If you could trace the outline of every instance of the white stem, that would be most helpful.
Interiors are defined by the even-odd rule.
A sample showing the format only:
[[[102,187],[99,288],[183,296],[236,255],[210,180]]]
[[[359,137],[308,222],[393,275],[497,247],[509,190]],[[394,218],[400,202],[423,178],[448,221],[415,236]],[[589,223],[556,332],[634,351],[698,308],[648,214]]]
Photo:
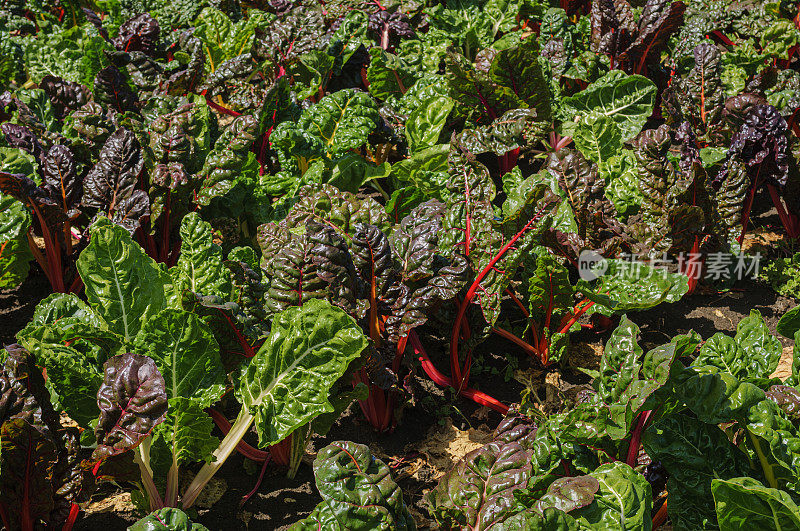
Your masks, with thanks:
[[[165,505],[169,507],[175,507],[177,503],[178,491],[179,469],[176,461],[173,458],[173,463],[168,473],[165,497]]]
[[[247,432],[254,421],[254,416],[250,414],[246,408],[243,408],[230,430],[214,453],[214,461],[204,465],[195,477],[185,492],[182,498],[182,505],[184,509],[190,508],[206,484],[215,474],[233,452],[238,444]]]
[[[150,463],[150,450],[152,443],[152,437],[153,436],[149,435],[136,447],[136,451],[138,454],[142,464],[144,466],[151,477],[153,476],[153,472]]]
[[[153,478],[146,465],[142,460],[140,453],[137,448],[133,455],[135,463],[139,466],[142,482],[149,499],[151,512],[158,510],[164,507],[163,501],[154,482]]]

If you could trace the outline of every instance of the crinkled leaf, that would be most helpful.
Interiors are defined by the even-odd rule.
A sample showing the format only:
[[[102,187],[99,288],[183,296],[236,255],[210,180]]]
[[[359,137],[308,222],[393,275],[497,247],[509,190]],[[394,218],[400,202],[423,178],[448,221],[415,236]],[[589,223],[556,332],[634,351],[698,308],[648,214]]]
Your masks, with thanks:
[[[784,491],[767,487],[757,480],[749,477],[722,479],[716,478],[712,480],[712,490],[719,527],[723,531],[731,531],[744,527],[770,529],[775,528],[777,523],[782,528],[786,526],[800,528],[800,508],[788,493]]]
[[[593,83],[586,89],[562,100],[560,110],[564,124],[565,133],[571,133],[578,121],[583,121],[591,113],[598,113],[609,117],[617,124],[623,141],[638,134],[653,110],[657,90],[655,84],[643,76],[635,75],[629,76],[618,70],[613,70]]]
[[[306,186],[301,188],[298,195],[299,199],[291,208],[287,216],[287,222],[292,226],[297,226],[302,223],[311,220],[334,227],[341,234],[351,236],[355,231],[355,224],[360,223],[375,225],[388,232],[389,220],[382,206],[372,198],[358,198],[355,194],[340,191],[332,186],[323,184],[315,186]]]
[[[96,398],[96,394],[103,381],[103,376],[101,365],[94,359],[89,358],[84,354],[73,348],[63,344],[31,338],[27,338],[24,343],[28,349],[37,354],[37,362],[47,369],[48,380],[57,393],[60,405],[69,416],[82,427],[88,427],[93,420],[97,418],[99,411]]]
[[[594,272],[601,275],[591,288],[584,280],[579,282],[578,289],[588,298],[600,305],[595,311],[606,314],[650,308],[664,302],[677,302],[688,290],[687,275],[672,273],[640,263],[634,264],[620,260],[614,259],[602,261]]]
[[[355,283],[356,269],[344,238],[329,226],[311,220],[302,225],[302,233],[294,232],[284,224],[267,224],[259,227],[258,240],[262,253],[262,266],[268,280],[268,286],[264,297],[265,309],[270,313],[279,312],[291,306],[301,306],[312,299],[324,299],[352,314],[355,309],[356,288]],[[360,225],[355,223],[354,229]]]
[[[445,96],[437,95],[429,98],[422,102],[408,117],[405,124],[405,133],[410,152],[414,153],[426,148],[432,147],[437,144],[442,130],[453,107],[453,101]]]
[[[95,430],[95,434],[98,444],[92,455],[96,459],[108,457],[125,452],[137,446],[157,425],[164,421],[167,410],[167,396],[164,379],[152,359],[137,354],[127,353],[110,358],[104,366],[104,380],[97,393],[97,403],[101,413]]]
[[[716,478],[728,479],[748,473],[750,468],[745,454],[729,442],[727,435],[717,425],[707,424],[684,414],[674,414],[659,420],[647,428],[642,437],[644,448],[652,459],[660,461],[670,475],[667,485],[670,498],[668,508],[671,519],[683,527],[694,528],[701,522],[714,523],[714,507],[711,495],[712,480]]]
[[[600,164],[605,162],[620,151],[622,147],[622,138],[620,128],[613,119],[607,115],[595,112],[591,112],[581,118],[573,134],[573,139],[578,149],[589,159],[596,163]]]
[[[9,289],[17,286],[28,276],[29,263],[33,258],[27,239],[27,234],[31,221],[30,215],[21,203],[9,196],[0,194],[0,289]]]
[[[339,441],[331,444],[320,450],[314,462],[315,481],[323,500],[309,518],[296,524],[291,529],[319,529],[344,530],[413,530],[417,528],[403,500],[402,492],[391,476],[390,468],[373,456],[367,446],[350,442]]]
[[[41,370],[36,366],[36,358],[18,344],[5,346],[2,372],[0,372],[0,420],[4,423],[11,419],[22,419],[44,431],[51,437],[59,428],[59,419],[50,402],[50,394],[45,385]]]
[[[180,398],[170,398],[166,418],[153,429],[153,439],[150,447],[151,465],[154,470],[154,475],[160,479],[166,477],[174,459],[179,466],[189,463],[202,461],[211,462],[214,450],[219,446],[219,439],[211,434],[215,426],[211,418],[196,400]]]
[[[120,128],[107,139],[100,152],[99,161],[87,175],[84,184],[83,205],[96,208],[132,232],[139,226],[140,218],[149,214],[149,198],[144,192],[135,189],[143,164],[141,147],[134,133],[124,128]]]
[[[111,330],[122,336],[127,341],[132,341],[142,326],[164,308],[172,298],[173,289],[168,274],[153,261],[132,239],[128,231],[114,224],[106,218],[100,218],[91,228],[91,243],[81,254],[77,262],[77,268],[84,283],[86,295],[90,305],[96,308]]]
[[[185,398],[196,401],[201,408],[208,407],[218,400],[224,390],[225,372],[220,359],[219,349],[210,329],[198,316],[180,309],[166,308],[144,324],[136,337],[134,349],[137,353],[147,356],[154,361],[166,384],[166,391],[169,399]]]
[[[236,389],[236,394],[248,412],[255,417],[260,446],[265,447],[279,442],[296,429],[320,414],[334,410],[328,394],[332,386],[346,371],[350,363],[358,357],[367,345],[367,339],[356,322],[342,311],[321,300],[312,300],[299,307],[292,307],[274,316],[270,334],[241,376]]]
[[[630,530],[642,530],[649,531],[652,527],[651,513],[652,501],[652,492],[649,484],[643,476],[624,463],[616,462],[602,465],[589,474],[599,482],[599,490],[594,494],[594,503],[576,510],[572,513],[581,527],[592,529],[600,528]]]
[[[224,297],[230,293],[231,287],[229,274],[223,263],[222,249],[214,241],[213,231],[210,224],[202,220],[197,213],[193,212],[186,215],[182,220],[180,229],[181,245],[181,253],[176,266],[170,273],[175,280],[175,288],[180,291],[188,290],[201,295],[212,295]]]
[[[416,76],[412,69],[402,57],[389,53],[378,47],[371,47],[370,52],[370,63],[367,72],[367,80],[369,84],[369,93],[381,100],[388,100],[392,98],[400,99],[416,81]]]
[[[741,320],[737,326],[737,332],[735,336],[735,340],[745,353],[745,362],[748,366],[747,376],[751,378],[767,378],[776,369],[782,353],[782,346],[778,338],[774,337],[767,326],[765,321],[758,310],[751,310],[750,315]]]

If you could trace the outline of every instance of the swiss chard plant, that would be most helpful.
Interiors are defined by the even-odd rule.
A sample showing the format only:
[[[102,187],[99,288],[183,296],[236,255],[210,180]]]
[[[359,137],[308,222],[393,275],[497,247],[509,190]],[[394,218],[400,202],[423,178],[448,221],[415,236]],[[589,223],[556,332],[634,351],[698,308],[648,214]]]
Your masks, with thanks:
[[[47,370],[49,385],[60,406],[84,431],[83,440],[94,445],[93,473],[106,480],[120,467],[109,464],[121,460],[138,467],[138,484],[147,496],[152,511],[163,507],[190,506],[201,489],[255,422],[263,449],[279,442],[298,429],[303,449],[309,421],[331,424],[322,417],[347,406],[346,396],[331,404],[330,390],[365,349],[367,340],[354,321],[342,311],[323,301],[311,301],[303,307],[273,314],[263,345],[244,367],[233,393],[243,402],[240,417],[222,443],[212,434],[214,419],[205,411],[220,400],[229,384],[215,333],[203,316],[182,308],[181,290],[209,291],[208,272],[213,265],[198,243],[190,247],[170,272],[148,257],[126,229],[102,217],[91,228],[91,240],[76,264],[84,283],[87,303],[70,294],[55,294],[40,303],[31,322],[17,337]],[[182,467],[198,461],[209,464],[185,492],[178,491]],[[292,399],[281,390],[291,390]]]
[[[790,449],[796,440],[797,390],[797,357],[785,381],[773,376],[781,354],[781,342],[771,334],[759,312],[754,311],[739,323],[734,337],[719,332],[705,341],[692,330],[646,352],[638,345],[639,328],[625,317],[607,342],[598,371],[585,371],[593,376],[591,386],[580,391],[564,411],[547,415],[530,408],[531,418],[511,412],[498,428],[493,441],[467,455],[441,481],[428,498],[433,514],[442,524],[480,528],[523,522],[561,522],[569,528],[581,528],[580,521],[623,521],[637,529],[657,528],[668,516],[673,524],[684,528],[725,528],[738,517],[753,522],[776,517],[793,521],[799,516],[792,495],[798,471]],[[780,321],[779,330],[798,339],[797,311],[791,311]],[[616,483],[614,503],[602,503],[603,491]],[[742,502],[742,497],[751,497],[764,514]]]
[[[481,379],[493,346],[510,347],[507,377],[514,369],[589,382],[557,404],[533,407],[531,392],[505,421],[492,441],[460,462],[428,497],[433,517],[450,528],[652,528],[669,519],[676,528],[696,529],[797,521],[795,445],[797,374],[782,382],[771,377],[781,350],[757,313],[743,319],[734,337],[683,333],[659,346],[639,344],[635,312],[688,301],[693,294],[733,288],[734,262],[750,260],[756,238],[772,242],[781,257],[793,255],[800,230],[800,17],[796,0],[732,3],[725,0],[487,0],[311,2],[307,1],[115,0],[46,2],[9,0],[0,7],[0,289],[25,298],[42,274],[51,287],[5,355],[7,387],[44,412],[30,416],[11,407],[3,422],[0,515],[6,528],[70,527],[95,483],[110,480],[135,489],[134,501],[151,509],[139,528],[190,528],[196,496],[235,450],[262,466],[281,465],[294,477],[312,437],[326,434],[352,402],[382,434],[396,428],[424,378],[504,415],[511,411]],[[315,470],[323,503],[297,528],[414,527],[387,467],[355,444],[343,443],[320,452]],[[613,329],[597,369],[575,356],[576,343]],[[794,263],[780,258],[765,269],[770,281],[791,296]],[[793,340],[797,311],[779,322],[778,331]],[[58,411],[75,421],[77,432],[52,424]],[[36,482],[38,499],[18,486]],[[78,438],[87,461],[75,458]]]
[[[402,491],[393,480],[389,467],[373,455],[366,446],[346,441],[337,441],[320,450],[314,462],[314,469],[316,485],[323,499],[308,517],[292,526],[292,530],[318,529],[322,528],[336,530],[352,529],[359,530],[383,529],[416,530],[416,525],[404,501]]]

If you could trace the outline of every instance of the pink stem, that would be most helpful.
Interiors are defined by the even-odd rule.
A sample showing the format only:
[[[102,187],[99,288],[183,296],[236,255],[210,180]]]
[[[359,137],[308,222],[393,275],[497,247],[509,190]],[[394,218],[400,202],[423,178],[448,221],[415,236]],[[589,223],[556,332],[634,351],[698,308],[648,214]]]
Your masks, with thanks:
[[[258,478],[256,483],[253,489],[249,493],[244,496],[239,505],[240,508],[257,492],[262,482],[267,466],[270,461],[270,457],[269,454],[264,461]]]
[[[415,331],[409,331],[409,340],[426,374],[438,385],[445,387],[454,387],[451,379],[442,374],[433,364],[424,349]],[[508,412],[509,408],[494,398],[480,391],[469,388],[465,388],[461,390],[461,394],[477,403],[488,407],[504,415]]]

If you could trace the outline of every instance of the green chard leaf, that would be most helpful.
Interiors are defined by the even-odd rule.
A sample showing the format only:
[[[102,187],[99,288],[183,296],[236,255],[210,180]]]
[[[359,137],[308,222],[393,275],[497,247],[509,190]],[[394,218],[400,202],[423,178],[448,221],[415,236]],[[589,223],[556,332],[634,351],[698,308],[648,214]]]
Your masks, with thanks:
[[[734,531],[745,527],[755,529],[791,529],[800,528],[800,508],[786,491],[766,487],[758,480],[748,477],[726,479],[713,479],[711,485],[719,528],[723,531]]]
[[[367,339],[355,321],[341,310],[322,300],[311,300],[298,307],[293,307],[275,315],[270,334],[241,376],[236,389],[236,394],[248,414],[254,417],[261,448],[278,443],[295,430],[320,414],[335,410],[328,397],[329,390],[367,346]]]
[[[186,215],[182,220],[180,229],[181,245],[181,253],[175,268],[170,271],[175,283],[175,288],[180,292],[187,290],[205,296],[212,295],[222,297],[229,296],[231,291],[230,275],[223,262],[222,250],[214,241],[213,229],[210,224],[202,220],[197,213],[193,212]]]
[[[89,246],[82,252],[77,262],[77,269],[84,283],[88,303],[97,310],[112,331],[122,336],[125,341],[132,341],[143,325],[169,304],[173,297],[173,288],[168,273],[161,268],[135,243],[126,229],[115,224],[106,218],[99,218],[90,229],[91,239]]]
[[[618,127],[623,141],[630,139],[639,133],[653,110],[657,90],[655,84],[643,76],[637,75],[628,76],[619,70],[613,70],[593,83],[586,89],[561,101],[560,111],[565,134],[572,134],[579,123],[583,122],[592,112],[611,118]]]

